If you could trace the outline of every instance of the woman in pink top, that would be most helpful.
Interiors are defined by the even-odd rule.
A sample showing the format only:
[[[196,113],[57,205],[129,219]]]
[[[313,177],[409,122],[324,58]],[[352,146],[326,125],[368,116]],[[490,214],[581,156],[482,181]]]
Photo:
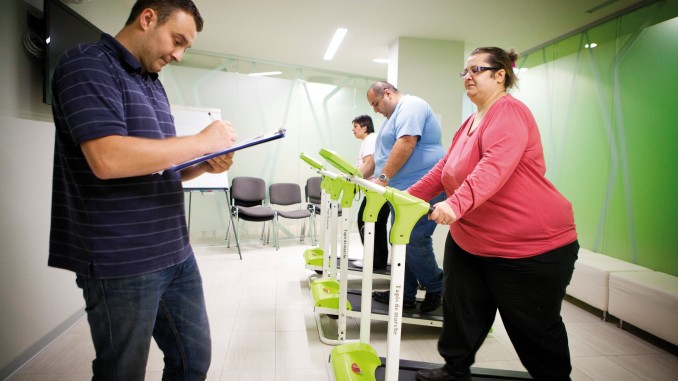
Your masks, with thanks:
[[[491,328],[498,310],[508,334],[524,366],[536,380],[568,380],[571,369],[567,333],[560,315],[561,304],[571,277],[579,248],[571,203],[545,178],[545,165],[539,130],[530,109],[506,92],[517,80],[512,68],[517,56],[515,52],[493,47],[475,49],[468,58],[466,67],[461,74],[468,98],[477,106],[477,112],[468,118],[457,132],[444,158],[424,177],[407,190],[411,194],[427,201],[444,190],[450,197],[436,205],[429,218],[450,227],[443,262],[445,278],[443,301],[444,323],[437,349],[446,362],[442,368],[418,371],[417,380],[470,380],[470,366],[475,362],[475,355]]]

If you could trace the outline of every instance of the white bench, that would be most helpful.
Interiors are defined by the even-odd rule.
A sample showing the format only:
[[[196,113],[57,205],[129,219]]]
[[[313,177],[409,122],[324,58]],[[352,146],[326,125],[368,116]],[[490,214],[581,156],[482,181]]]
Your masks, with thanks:
[[[615,272],[610,274],[609,283],[609,313],[620,319],[620,327],[624,321],[673,344],[678,345],[678,277],[655,271],[646,272]]]
[[[567,294],[596,308],[603,312],[603,320],[605,319],[608,309],[609,281],[610,272],[652,272],[650,269],[608,256],[590,251],[586,249],[580,248],[577,261],[575,263],[575,269],[570,283],[566,290]]]

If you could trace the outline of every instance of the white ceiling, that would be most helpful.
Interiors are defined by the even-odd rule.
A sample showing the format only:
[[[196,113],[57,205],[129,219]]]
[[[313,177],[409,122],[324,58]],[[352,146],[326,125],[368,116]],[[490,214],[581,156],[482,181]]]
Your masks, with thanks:
[[[478,46],[497,46],[525,51],[597,21],[635,4],[647,2],[634,0],[353,0],[194,0],[205,21],[205,27],[194,43],[194,50],[264,61],[379,78],[386,78],[387,65],[372,62],[376,58],[387,58],[390,46],[400,37],[464,41],[467,52]],[[135,0],[67,0],[75,10],[107,33],[115,34],[124,23]],[[348,32],[333,61],[323,61],[323,54],[334,32],[339,27],[347,28]]]

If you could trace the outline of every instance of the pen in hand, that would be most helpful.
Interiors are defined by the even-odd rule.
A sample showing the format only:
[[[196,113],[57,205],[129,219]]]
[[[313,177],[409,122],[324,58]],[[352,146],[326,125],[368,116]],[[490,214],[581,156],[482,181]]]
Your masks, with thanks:
[[[212,112],[208,112],[208,115],[212,121],[216,121],[216,120],[212,114],[210,113]]]

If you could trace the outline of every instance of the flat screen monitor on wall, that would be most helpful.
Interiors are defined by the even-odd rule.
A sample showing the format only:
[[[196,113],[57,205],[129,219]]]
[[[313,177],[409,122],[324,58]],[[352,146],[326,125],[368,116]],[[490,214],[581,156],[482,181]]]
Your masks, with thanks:
[[[84,42],[99,41],[102,31],[74,11],[60,0],[44,0],[44,14],[45,36],[46,40],[43,67],[43,103],[52,104],[51,82],[55,68],[61,55],[71,47]]]

